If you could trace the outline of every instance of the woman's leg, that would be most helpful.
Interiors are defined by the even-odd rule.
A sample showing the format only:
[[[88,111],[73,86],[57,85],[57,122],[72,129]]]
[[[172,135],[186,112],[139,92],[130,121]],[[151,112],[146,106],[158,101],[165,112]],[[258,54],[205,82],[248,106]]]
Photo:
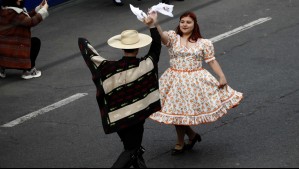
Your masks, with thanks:
[[[23,73],[22,78],[27,80],[29,79],[36,78],[41,76],[41,71],[40,71],[35,68],[36,64],[36,60],[38,56],[41,46],[41,40],[35,37],[33,38],[31,38],[31,49],[30,53],[31,65],[31,69],[25,70],[23,70]]]
[[[40,39],[39,39],[35,37],[31,38],[31,51],[30,55],[31,61],[31,69],[33,69],[34,68],[36,64],[36,60],[40,51],[41,46],[41,42]]]
[[[186,132],[186,126],[175,126],[177,134],[178,140],[177,141],[177,145],[181,145],[179,146],[183,147],[185,143],[184,144],[184,140]]]
[[[186,126],[186,134],[187,134],[189,138],[189,142],[190,143],[186,144],[185,149],[187,150],[191,150],[194,146],[196,143],[197,142],[201,142],[201,136],[194,131],[190,126]]]
[[[186,127],[184,126],[175,126],[177,134],[178,139],[177,142],[177,143],[174,149],[172,149],[171,155],[175,156],[176,155],[182,154],[184,152],[185,148],[185,144],[184,140],[186,132]]]
[[[195,138],[196,134],[196,133],[190,126],[186,126],[186,133],[189,138],[189,140],[193,140]]]

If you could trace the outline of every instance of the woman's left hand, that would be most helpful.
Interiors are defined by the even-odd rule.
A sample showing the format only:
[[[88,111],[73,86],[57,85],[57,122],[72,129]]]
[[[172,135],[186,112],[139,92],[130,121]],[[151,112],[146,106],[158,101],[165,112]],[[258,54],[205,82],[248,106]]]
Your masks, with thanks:
[[[219,84],[219,89],[222,89],[227,85],[227,81],[225,77],[223,76],[224,77],[220,77]]]

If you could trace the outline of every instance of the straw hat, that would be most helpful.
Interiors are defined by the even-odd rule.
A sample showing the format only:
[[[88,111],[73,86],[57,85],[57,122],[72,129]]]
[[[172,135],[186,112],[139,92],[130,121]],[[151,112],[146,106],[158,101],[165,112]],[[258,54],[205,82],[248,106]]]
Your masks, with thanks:
[[[108,40],[108,43],[111,47],[119,49],[138,49],[144,47],[148,45],[152,42],[152,38],[149,36],[145,34],[138,33],[138,31],[134,30],[127,30],[118,35],[117,35],[113,37]]]

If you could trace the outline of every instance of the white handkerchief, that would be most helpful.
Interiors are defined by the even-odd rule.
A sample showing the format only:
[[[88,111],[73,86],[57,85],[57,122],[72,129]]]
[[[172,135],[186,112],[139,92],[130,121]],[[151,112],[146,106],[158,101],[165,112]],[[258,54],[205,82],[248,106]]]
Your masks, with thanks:
[[[172,11],[173,12],[174,5],[170,5],[163,3],[159,3],[159,4],[152,7],[149,12],[155,11],[167,16],[173,17]]]
[[[164,15],[168,16],[173,17],[173,11],[174,5],[170,5],[163,3],[159,3],[159,4],[154,6],[151,8],[150,8],[149,12],[154,12],[152,11],[158,12]],[[142,21],[142,23],[147,16],[147,14],[138,8],[137,8],[130,4],[131,11],[137,16],[138,20]]]
[[[138,8],[137,8],[130,4],[131,11],[137,16],[138,20],[142,21],[142,23],[147,16],[147,14],[143,12],[143,11]]]

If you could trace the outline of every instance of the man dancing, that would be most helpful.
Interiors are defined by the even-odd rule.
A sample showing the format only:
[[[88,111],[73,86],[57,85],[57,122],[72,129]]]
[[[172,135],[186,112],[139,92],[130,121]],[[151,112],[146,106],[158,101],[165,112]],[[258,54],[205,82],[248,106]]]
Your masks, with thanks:
[[[136,168],[146,168],[145,162],[142,156],[145,151],[142,144],[145,120],[152,114],[160,110],[161,108],[159,93],[158,72],[158,64],[161,51],[161,37],[155,25],[157,25],[157,13],[153,11],[143,22],[150,28],[151,36],[139,33],[134,30],[126,30],[120,35],[115,36],[108,40],[108,44],[114,48],[124,50],[124,57],[118,61],[110,61],[100,56],[87,40],[83,38],[79,38],[79,46],[85,61],[93,76],[93,80],[97,88],[97,99],[101,113],[104,130],[106,134],[117,132],[124,145],[124,150],[119,157],[112,168],[129,168],[132,166]],[[136,58],[140,48],[144,47],[152,43],[149,52],[144,58]]]

